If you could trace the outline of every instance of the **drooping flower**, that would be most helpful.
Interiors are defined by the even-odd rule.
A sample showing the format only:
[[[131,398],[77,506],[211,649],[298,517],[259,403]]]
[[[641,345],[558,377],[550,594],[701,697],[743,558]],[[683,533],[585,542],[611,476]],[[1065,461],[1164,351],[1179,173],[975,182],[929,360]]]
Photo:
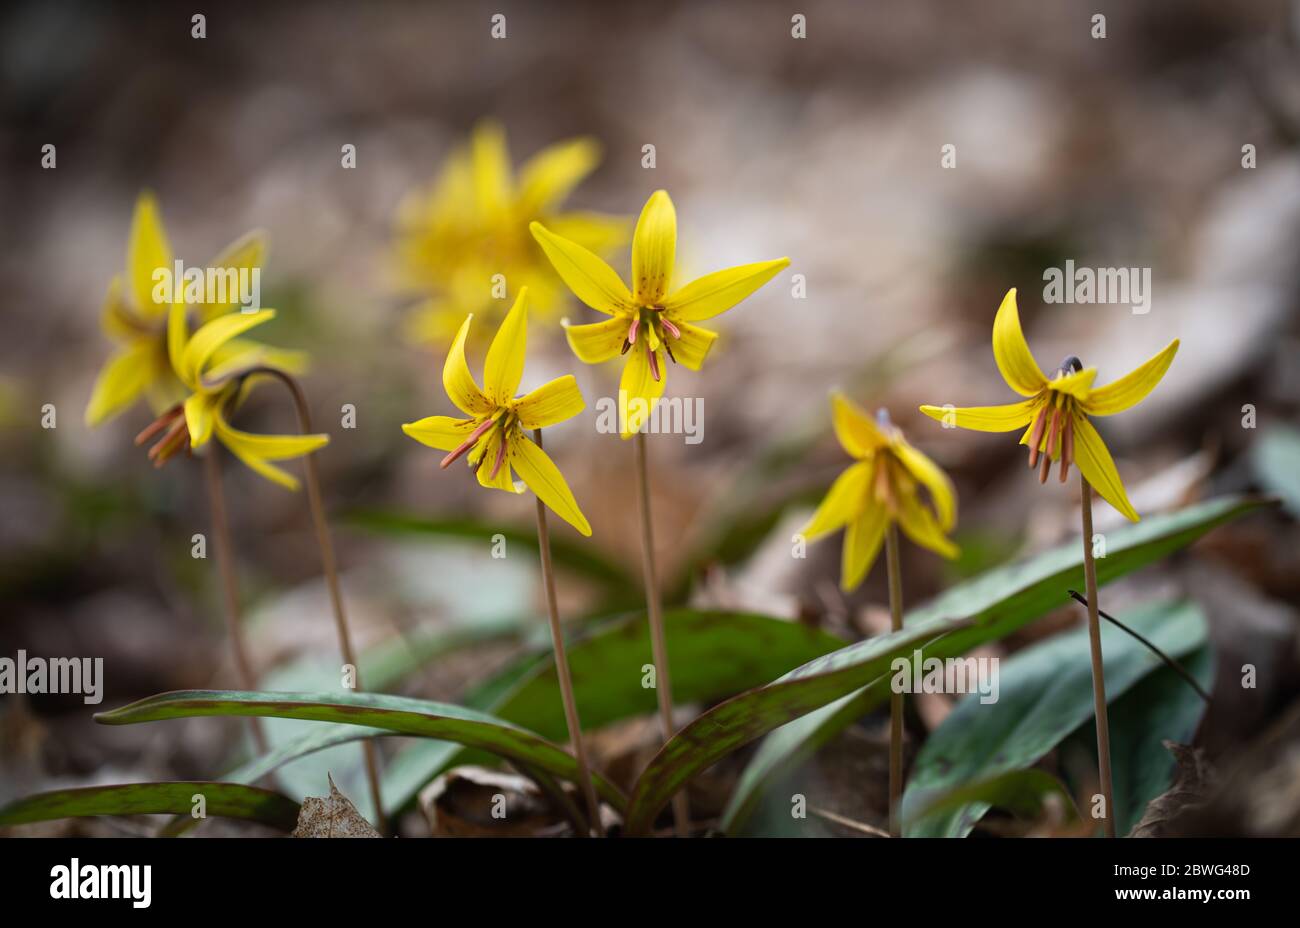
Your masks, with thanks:
[[[1093,388],[1097,368],[1085,368],[1076,356],[1066,357],[1049,380],[1035,361],[1022,332],[1014,287],[1006,294],[995,318],[992,341],[996,363],[1006,383],[1027,400],[1003,406],[962,408],[922,406],[920,411],[946,424],[979,431],[1004,432],[1027,426],[1019,442],[1029,446],[1029,467],[1039,467],[1040,482],[1045,482],[1054,460],[1060,463],[1060,480],[1064,482],[1071,464],[1076,464],[1084,478],[1105,500],[1132,522],[1140,519],[1129,501],[1114,461],[1089,417],[1113,415],[1133,407],[1151,392],[1167,371],[1180,344],[1178,339],[1128,374],[1103,387]]]
[[[699,370],[718,333],[693,325],[734,307],[790,264],[787,257],[719,270],[678,288],[673,286],[677,231],[675,207],[666,191],[658,190],[647,200],[635,229],[632,250],[632,290],[604,260],[572,239],[540,223],[532,223],[531,230],[562,279],[583,303],[611,317],[603,322],[566,326],[566,335],[573,351],[584,363],[597,364],[623,354],[627,357],[620,384],[621,408],[626,400],[627,415],[620,415],[622,437],[627,438],[638,431],[665,390],[667,360],[694,370]]]
[[[85,413],[85,422],[92,427],[119,415],[142,396],[157,415],[185,398],[187,389],[174,373],[168,356],[167,325],[172,303],[158,300],[155,273],[160,269],[173,274],[173,255],[154,195],[146,191],[140,194],[135,205],[128,242],[125,273],[112,278],[100,319],[104,333],[120,346],[100,372]],[[208,268],[250,272],[262,265],[266,249],[264,235],[253,231],[237,240],[211,261]],[[237,339],[220,347],[216,362],[254,351],[269,365],[294,373],[306,367],[304,355]],[[238,294],[230,293],[228,299],[194,304],[187,309],[200,324],[225,315],[238,305]],[[173,301],[185,305],[185,288],[178,284],[172,288]]]
[[[482,486],[514,493],[521,492],[513,480],[512,469],[545,505],[584,535],[591,536],[591,528],[557,466],[523,431],[554,425],[581,413],[586,406],[573,375],[563,375],[522,396],[516,396],[525,364],[528,290],[523,288],[486,351],[484,387],[480,389],[468,367],[464,350],[473,316],[464,318],[443,367],[443,383],[450,400],[468,417],[432,416],[401,426],[407,435],[430,447],[447,452],[440,465],[445,468],[464,456]]]
[[[493,122],[483,122],[474,129],[468,146],[454,151],[433,186],[410,193],[398,210],[395,252],[397,281],[404,291],[423,295],[423,300],[408,321],[408,334],[418,342],[447,345],[466,314],[478,315],[491,324],[498,323],[504,292],[528,286],[532,310],[543,319],[555,319],[567,300],[566,291],[527,232],[529,221],[542,220],[597,253],[607,254],[626,243],[629,224],[625,218],[562,209],[567,196],[599,165],[600,147],[592,138],[571,139],[545,148],[522,165],[517,178],[513,173],[503,129]]]
[[[163,414],[135,438],[138,445],[157,439],[148,456],[159,467],[179,452],[202,448],[214,437],[237,458],[262,476],[292,491],[300,485],[295,477],[270,462],[302,457],[328,444],[328,435],[269,435],[244,432],[230,425],[229,416],[236,410],[269,365],[263,352],[238,338],[243,333],[274,318],[275,310],[232,313],[211,320],[190,336],[185,305],[174,303],[169,315],[167,337],[170,366],[178,380],[190,394]]]
[[[955,491],[949,478],[931,459],[909,444],[882,408],[876,422],[842,394],[832,395],[833,428],[843,449],[857,460],[838,477],[802,533],[809,542],[843,527],[847,529],[842,551],[841,587],[847,592],[856,588],[866,576],[879,552],[889,525],[895,522],[912,541],[947,558],[955,558],[960,550],[946,537],[955,523],[957,504]],[[921,487],[927,491],[929,500],[922,499]]]

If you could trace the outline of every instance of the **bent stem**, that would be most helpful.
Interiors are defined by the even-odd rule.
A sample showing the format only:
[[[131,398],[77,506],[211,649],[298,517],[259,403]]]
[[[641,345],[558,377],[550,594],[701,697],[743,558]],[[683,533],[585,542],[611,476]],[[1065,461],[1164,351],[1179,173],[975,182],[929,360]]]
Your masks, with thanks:
[[[334,551],[323,504],[315,451],[304,458],[305,481],[314,530],[333,611],[338,639],[344,663],[352,667],[355,692],[364,691],[359,665],[353,648],[342,596]],[[248,373],[273,375],[287,387],[294,401],[300,432],[305,436],[313,431],[306,397],[300,385],[292,375],[274,368],[257,368]],[[371,739],[363,739],[361,743],[372,800],[375,810],[377,828],[381,833],[386,831],[375,745]]]
[[[226,606],[223,614],[240,684],[246,691],[255,691],[257,687],[242,624],[237,582],[234,571],[233,555],[223,489],[218,445],[213,441],[204,456],[204,467],[210,503],[212,527],[216,549],[216,558],[221,575]],[[257,750],[263,754],[269,749],[260,718],[249,718]]]
[[[659,706],[664,743],[668,742],[675,733],[672,720],[673,703],[665,637],[662,616],[662,607],[655,560],[645,432],[637,432],[634,437],[641,532],[643,574],[648,618],[651,632],[653,661],[655,666],[655,685]],[[675,834],[679,837],[689,837],[690,814],[687,794],[679,790],[672,799]]]
[[[1096,570],[1092,549],[1093,528],[1092,509],[1092,488],[1081,473],[1080,478],[1082,498],[1081,504],[1085,579],[1087,602],[1089,640],[1090,644],[1100,783],[1105,807],[1104,830],[1106,837],[1116,838],[1111,769],[1108,721],[1100,631]]]
[[[590,775],[572,683],[558,610],[557,598],[545,504],[539,497],[536,501],[537,513],[537,528],[540,556],[554,656],[568,732],[577,764],[579,786],[583,793],[587,807],[590,837],[591,830],[601,834],[599,806]],[[534,436],[537,447],[542,448],[542,429],[534,429]]]
[[[902,740],[903,736],[903,694],[891,690],[890,703],[889,783],[889,837],[901,837],[901,822],[900,815],[903,784]],[[886,552],[891,624],[891,633],[903,629],[903,605],[898,532],[896,524],[891,520],[886,533]]]

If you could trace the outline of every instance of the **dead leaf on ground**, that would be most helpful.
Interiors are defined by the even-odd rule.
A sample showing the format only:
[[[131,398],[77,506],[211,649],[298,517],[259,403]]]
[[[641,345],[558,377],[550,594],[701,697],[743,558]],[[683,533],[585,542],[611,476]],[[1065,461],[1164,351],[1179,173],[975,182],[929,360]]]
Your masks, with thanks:
[[[357,810],[351,801],[338,790],[331,776],[329,776],[330,795],[324,798],[306,797],[302,804],[297,824],[291,836],[299,838],[381,838],[380,834]]]
[[[1130,833],[1130,837],[1166,837],[1179,833],[1171,828],[1174,822],[1190,810],[1205,805],[1209,800],[1215,779],[1214,771],[1201,750],[1164,739],[1163,745],[1175,758],[1177,769],[1174,783],[1170,789],[1150,802],[1141,820]]]

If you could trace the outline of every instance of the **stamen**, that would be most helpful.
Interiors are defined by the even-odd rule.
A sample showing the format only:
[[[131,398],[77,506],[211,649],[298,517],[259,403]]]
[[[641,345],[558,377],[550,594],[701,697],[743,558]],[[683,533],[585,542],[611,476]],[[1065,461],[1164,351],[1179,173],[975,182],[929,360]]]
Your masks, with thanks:
[[[650,369],[653,379],[657,382],[661,380],[661,373],[659,365],[658,355],[657,351],[647,349]]]
[[[183,407],[178,404],[165,412],[139,433],[134,440],[135,446],[140,446],[146,443],[159,434],[171,424],[176,417],[183,414]]]
[[[495,480],[506,458],[506,446],[507,444],[505,435],[502,435],[498,445],[497,452],[492,470],[489,478]]]
[[[1048,475],[1051,467],[1051,459],[1049,454],[1044,453],[1041,458],[1039,478],[1041,484],[1045,484]]]
[[[1043,453],[1040,472],[1040,484],[1045,483],[1051,467],[1052,454],[1057,442],[1060,427],[1061,413],[1060,407],[1056,406],[1053,411],[1048,433],[1046,447]]]
[[[673,363],[676,364],[677,362],[672,350],[668,341],[664,340],[662,343],[663,348]]]
[[[481,437],[495,422],[495,418],[489,418],[477,426],[464,442],[446,456],[440,463],[440,468],[445,469],[453,463],[473,447]]]
[[[155,468],[160,468],[183,447],[188,447],[189,441],[189,433],[186,421],[182,415],[171,427],[165,435],[163,439],[153,446],[148,453],[149,460],[153,462]]]
[[[626,340],[628,347],[635,344],[638,331],[640,324],[640,318],[639,316],[633,320],[629,328]]]
[[[666,317],[661,315],[660,320],[665,330],[666,330],[676,339],[681,339],[680,329]]]
[[[1066,481],[1068,472],[1073,460],[1073,416],[1066,416],[1063,429],[1061,450],[1059,479],[1062,484]]]
[[[624,355],[628,352],[631,347],[631,342],[625,338],[621,348],[620,354]]]
[[[1046,421],[1047,408],[1046,404],[1039,412],[1035,421],[1029,437],[1029,468],[1034,468],[1038,462],[1039,450]]]
[[[888,460],[882,455],[875,475],[876,489],[875,495],[891,512],[895,511],[896,506],[888,469]]]

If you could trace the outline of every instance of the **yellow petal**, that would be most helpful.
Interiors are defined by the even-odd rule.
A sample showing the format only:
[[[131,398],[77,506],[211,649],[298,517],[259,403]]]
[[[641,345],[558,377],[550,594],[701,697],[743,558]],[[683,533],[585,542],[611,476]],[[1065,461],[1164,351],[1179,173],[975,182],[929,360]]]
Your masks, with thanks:
[[[137,339],[112,356],[99,373],[85,412],[85,421],[88,426],[95,426],[119,414],[135,402],[158,373],[155,361],[156,345],[151,339]]]
[[[451,346],[444,365],[443,374],[444,387],[450,399],[461,411],[471,416],[481,417],[490,413],[495,407],[478,387],[468,367],[464,347],[472,319],[471,315],[465,318]]]
[[[265,261],[266,249],[266,235],[260,231],[252,231],[229,245],[212,261],[210,267],[218,269],[234,269],[236,276],[227,274],[226,300],[203,304],[200,308],[200,319],[207,321],[227,313],[241,305],[240,280],[237,273],[242,271],[251,274],[255,269],[259,272]]]
[[[297,479],[282,469],[274,466],[269,461],[296,458],[314,452],[328,443],[330,436],[322,434],[298,436],[284,435],[260,435],[244,432],[233,428],[219,415],[214,418],[214,429],[219,440],[239,459],[247,466],[268,479],[290,490],[296,490],[300,484]]]
[[[184,403],[184,413],[190,437],[190,446],[196,449],[202,447],[209,439],[215,427],[220,399],[220,395],[196,393],[188,397]]]
[[[216,351],[235,337],[274,318],[275,310],[264,310],[254,313],[232,313],[217,318],[201,326],[185,346],[177,372],[181,379],[192,387],[197,388],[203,369]]]
[[[617,273],[603,260],[579,244],[554,234],[534,220],[528,227],[561,278],[579,299],[592,308],[609,315],[630,312],[632,303],[631,294]]]
[[[1083,408],[1090,415],[1106,416],[1121,412],[1135,405],[1147,396],[1162,378],[1168,369],[1179,346],[1179,340],[1175,339],[1159,353],[1123,377],[1103,387],[1091,391],[1083,401]]]
[[[993,330],[993,350],[997,365],[1004,379],[1012,389],[1024,396],[1035,396],[1047,383],[1047,379],[1038,366],[1029,349],[1021,328],[1016,300],[1016,291],[1013,287],[1005,296],[995,318]]]
[[[173,258],[155,199],[151,192],[145,191],[138,197],[134,211],[127,250],[127,276],[130,286],[130,295],[138,312],[149,318],[159,318],[168,310],[168,305],[156,303],[153,298],[155,283],[153,276],[156,269],[163,268],[170,276],[173,271]],[[172,281],[173,287],[178,286],[179,281]]]
[[[848,523],[842,551],[841,587],[846,593],[856,589],[867,574],[879,552],[888,522],[888,514],[882,505],[869,505],[854,519]]]
[[[950,559],[957,557],[961,550],[946,537],[944,531],[932,512],[913,494],[901,494],[898,515],[898,521],[905,534],[915,543]]]
[[[504,319],[489,348],[485,362],[484,375],[485,379],[484,390],[488,398],[498,406],[503,405],[513,398],[522,377],[526,354],[527,314],[527,288],[522,286],[511,309]]]
[[[474,419],[459,419],[447,416],[432,416],[410,423],[403,424],[402,429],[405,434],[427,446],[444,451],[452,451],[461,445],[478,424]]]
[[[856,458],[864,458],[888,444],[888,438],[877,426],[871,417],[863,410],[841,393],[832,393],[832,422],[838,440],[847,453]]]
[[[542,449],[525,436],[520,435],[509,442],[509,455],[510,461],[526,484],[545,505],[585,536],[590,536],[592,532],[589,522],[581,511],[561,472]]]
[[[809,542],[844,526],[858,515],[866,499],[874,468],[873,462],[861,461],[850,466],[837,477],[802,533]]]
[[[628,218],[587,211],[567,211],[562,214],[553,214],[547,218],[548,227],[554,234],[584,247],[597,254],[605,254],[627,244],[633,226]]]
[[[167,340],[170,365],[175,373],[180,376],[182,358],[189,339],[189,328],[185,304],[177,302],[170,307],[167,323]]]
[[[540,429],[567,420],[585,410],[585,403],[573,375],[565,375],[540,386],[515,402],[514,409],[522,427],[528,429]]]
[[[1050,385],[1053,390],[1082,400],[1088,395],[1097,372],[1095,368],[1086,368],[1079,371],[1068,374],[1051,381]]]
[[[634,298],[639,305],[652,306],[659,304],[670,286],[674,266],[677,235],[677,225],[675,208],[667,192],[661,189],[654,192],[644,206],[635,229],[632,248],[632,267]]]
[[[676,361],[690,370],[700,370],[705,358],[717,337],[718,333],[683,322],[674,323],[681,333],[681,339],[673,339],[670,333],[665,333],[670,342],[669,346]]]
[[[668,296],[661,304],[677,318],[687,321],[701,321],[717,315],[733,307],[770,280],[790,263],[788,258],[783,258],[738,266],[718,271],[697,279]]]
[[[511,493],[516,493],[508,451],[494,477],[493,472],[504,438],[501,428],[494,427],[480,443],[480,449],[476,449],[477,454],[471,458],[471,463],[483,462],[476,467],[476,476],[481,486]]]
[[[1140,518],[1129,501],[1114,462],[1101,437],[1085,415],[1075,413],[1074,418],[1074,454],[1075,462],[1083,476],[1096,491],[1117,510],[1131,521],[1137,522]]]
[[[601,322],[574,326],[564,323],[564,331],[569,344],[575,355],[584,363],[593,364],[604,362],[618,355],[626,338],[630,323],[626,316],[617,316]]]
[[[210,383],[219,383],[242,371],[254,367],[270,367],[292,374],[301,374],[309,367],[306,352],[271,347],[248,339],[235,338],[226,342],[210,356],[204,375],[205,380]]]
[[[500,125],[491,121],[484,121],[475,127],[471,140],[471,157],[475,202],[478,210],[490,216],[501,213],[506,207],[512,195],[513,180],[504,131]]]
[[[1029,423],[1040,401],[1036,400],[1027,400],[1019,403],[999,406],[961,408],[926,405],[920,407],[920,412],[949,426],[987,432],[1008,432],[1024,426]]]
[[[113,340],[126,341],[141,335],[143,327],[124,298],[123,283],[120,275],[115,275],[111,281],[101,311],[101,330]]]
[[[626,407],[626,415],[623,423],[621,437],[627,439],[640,430],[665,390],[666,358],[661,348],[657,354],[660,376],[658,380],[653,378],[649,362],[649,349],[645,339],[639,339],[629,353],[620,381],[620,405]]]
[[[939,520],[939,527],[945,532],[950,530],[956,521],[957,503],[956,492],[951,480],[930,458],[905,441],[898,441],[893,447],[894,454],[912,476],[927,488],[933,501]]]
[[[559,205],[583,179],[595,169],[600,159],[600,145],[591,138],[577,138],[549,146],[529,159],[520,170],[518,210],[523,217],[531,219],[543,212]]]

